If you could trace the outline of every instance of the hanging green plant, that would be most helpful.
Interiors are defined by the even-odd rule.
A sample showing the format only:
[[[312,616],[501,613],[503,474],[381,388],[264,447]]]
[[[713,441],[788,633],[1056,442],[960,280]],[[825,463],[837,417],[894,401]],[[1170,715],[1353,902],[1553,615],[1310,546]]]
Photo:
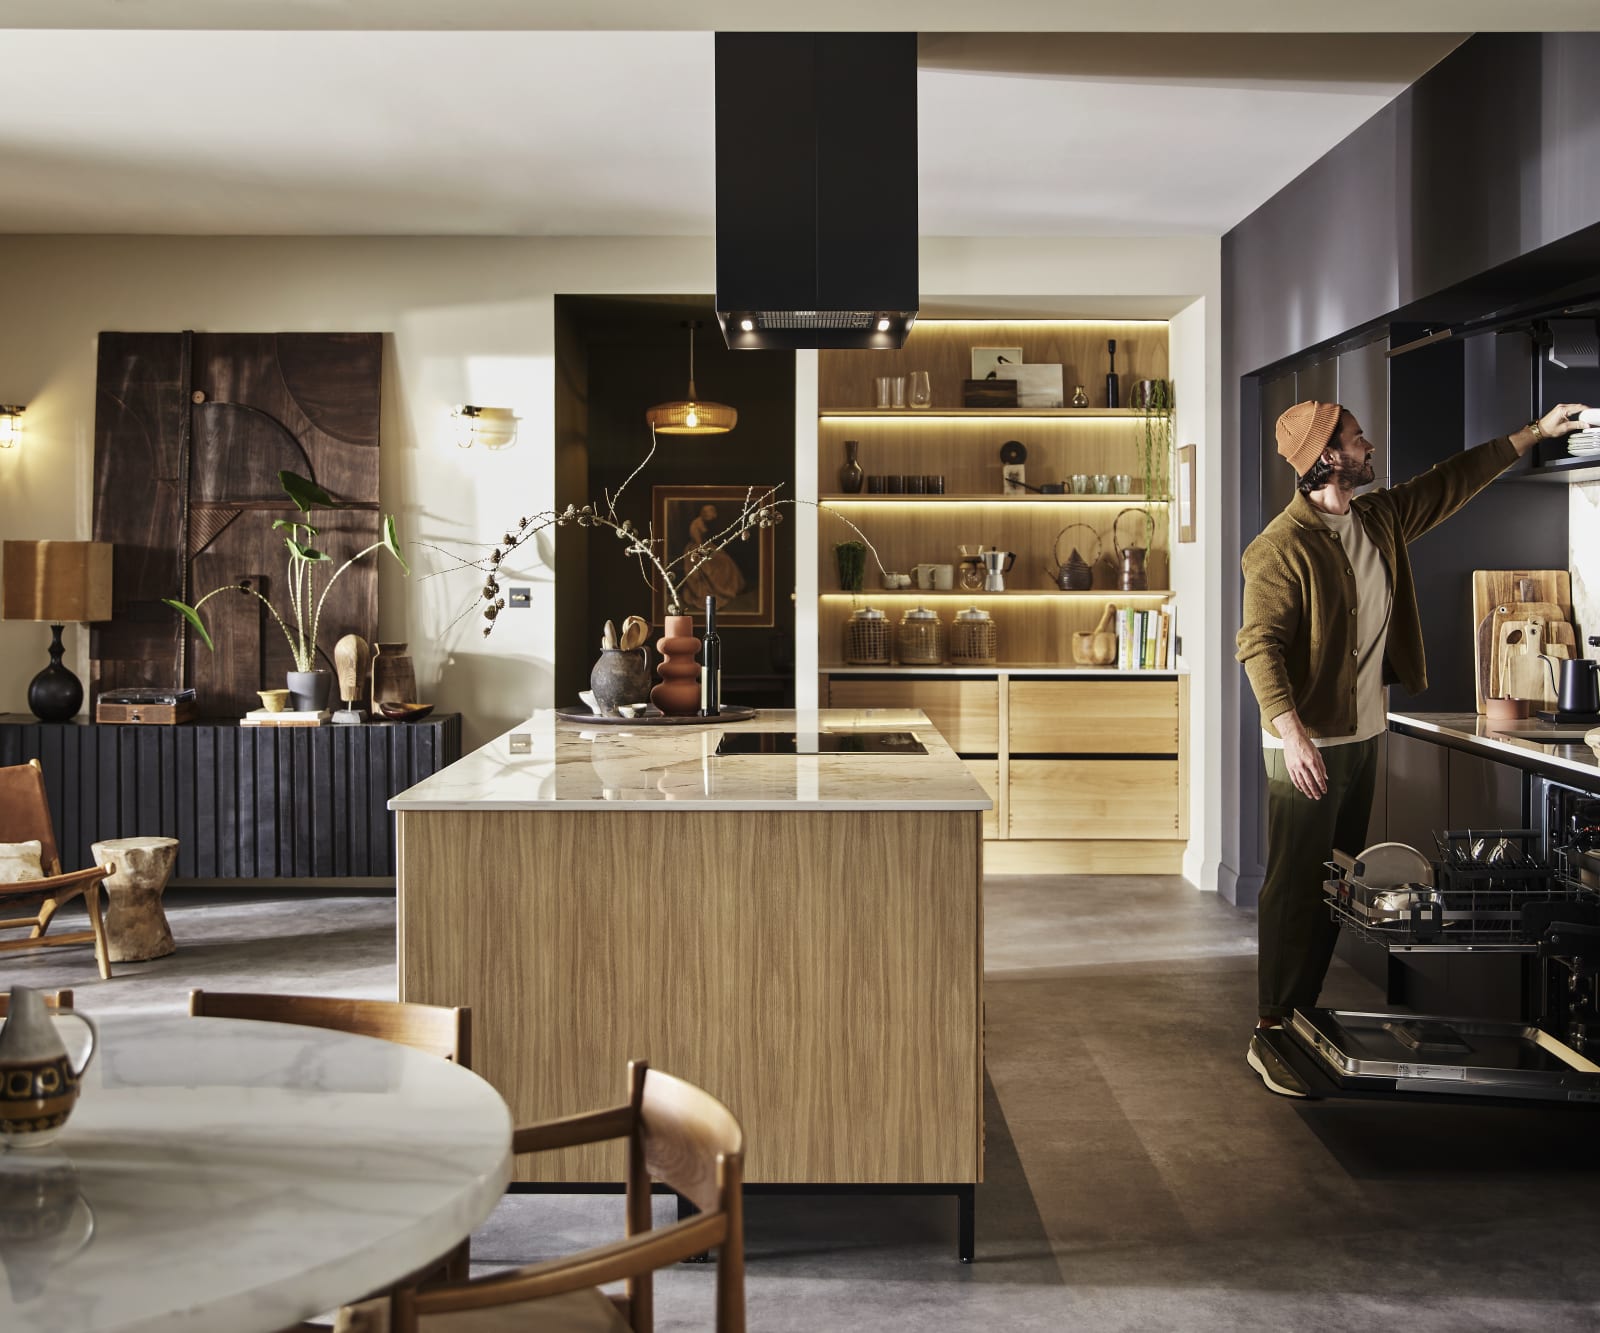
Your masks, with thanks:
[[[1173,397],[1171,384],[1164,379],[1148,381],[1148,389],[1142,394],[1140,405],[1142,416],[1141,465],[1148,539],[1152,545],[1157,526],[1153,510],[1157,503],[1170,501],[1171,474],[1173,461]]]

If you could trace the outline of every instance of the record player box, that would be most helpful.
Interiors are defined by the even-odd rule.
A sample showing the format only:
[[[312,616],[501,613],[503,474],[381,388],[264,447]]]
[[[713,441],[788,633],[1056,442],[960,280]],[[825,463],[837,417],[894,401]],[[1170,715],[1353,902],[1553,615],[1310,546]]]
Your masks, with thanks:
[[[195,721],[197,715],[197,705],[193,698],[172,703],[124,703],[112,702],[102,699],[97,700],[95,711],[95,723],[108,724],[173,725]]]

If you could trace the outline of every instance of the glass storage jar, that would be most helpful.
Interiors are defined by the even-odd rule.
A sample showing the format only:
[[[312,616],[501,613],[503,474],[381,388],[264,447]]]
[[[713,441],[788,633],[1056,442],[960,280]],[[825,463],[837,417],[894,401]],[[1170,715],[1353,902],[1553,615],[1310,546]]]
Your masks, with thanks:
[[[950,642],[950,659],[952,665],[972,665],[993,664],[997,657],[997,628],[989,612],[973,606],[956,614],[951,627]]]
[[[903,665],[939,665],[943,662],[944,644],[943,624],[935,611],[918,606],[905,612],[898,628],[897,638],[898,660]]]
[[[844,662],[849,665],[888,665],[890,661],[890,637],[888,621],[884,611],[873,608],[862,608],[853,612],[844,628]]]

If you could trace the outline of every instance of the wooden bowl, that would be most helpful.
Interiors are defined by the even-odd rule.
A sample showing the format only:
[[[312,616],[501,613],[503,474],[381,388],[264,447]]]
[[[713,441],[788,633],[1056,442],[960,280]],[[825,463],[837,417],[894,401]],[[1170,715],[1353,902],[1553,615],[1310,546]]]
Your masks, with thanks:
[[[1080,631],[1074,633],[1072,643],[1073,658],[1080,665],[1108,665],[1115,662],[1117,654],[1115,633],[1096,631]]]
[[[263,708],[270,712],[283,712],[287,706],[290,696],[290,690],[280,688],[276,689],[261,690],[257,692],[262,702]]]
[[[1500,698],[1490,697],[1485,699],[1485,715],[1488,719],[1501,721],[1526,719],[1530,714],[1528,701],[1512,698]]]
[[[378,709],[385,718],[397,721],[419,721],[433,711],[434,705],[430,703],[383,701],[378,704]]]

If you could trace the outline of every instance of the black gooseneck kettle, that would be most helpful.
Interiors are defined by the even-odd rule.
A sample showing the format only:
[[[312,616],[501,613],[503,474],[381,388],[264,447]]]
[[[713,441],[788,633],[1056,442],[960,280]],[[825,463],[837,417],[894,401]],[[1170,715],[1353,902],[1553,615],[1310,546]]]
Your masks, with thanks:
[[[1556,711],[1564,714],[1586,716],[1600,713],[1600,661],[1583,658],[1573,658],[1560,660],[1560,674],[1557,680],[1554,661],[1547,656],[1545,659],[1557,697]],[[1600,636],[1593,636],[1589,638],[1590,645],[1600,645]]]

